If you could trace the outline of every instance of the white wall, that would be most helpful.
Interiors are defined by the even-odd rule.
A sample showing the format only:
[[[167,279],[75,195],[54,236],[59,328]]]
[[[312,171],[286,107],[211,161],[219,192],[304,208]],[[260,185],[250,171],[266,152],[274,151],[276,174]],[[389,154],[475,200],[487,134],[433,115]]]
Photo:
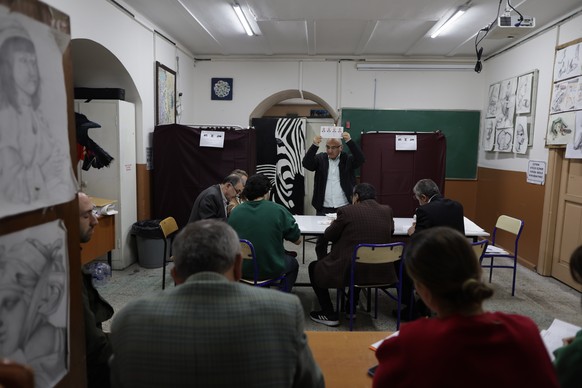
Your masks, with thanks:
[[[181,123],[188,124],[234,125],[247,126],[249,115],[258,104],[273,93],[288,89],[297,89],[311,92],[321,97],[333,107],[392,109],[436,109],[485,110],[487,102],[488,85],[538,68],[539,73],[533,144],[526,155],[503,154],[479,151],[479,166],[518,171],[525,171],[528,159],[547,160],[544,137],[547,124],[555,44],[582,37],[582,17],[576,18],[484,63],[484,70],[480,75],[473,72],[357,71],[353,62],[290,60],[231,60],[193,61],[193,55],[154,34],[152,25],[138,16],[136,21],[105,0],[45,0],[71,17],[72,38],[90,38],[110,50],[125,67],[136,84],[144,107],[137,118],[137,163],[145,163],[145,148],[149,146],[149,133],[153,131],[155,114],[154,80],[156,60],[178,72],[177,89],[183,93]],[[211,77],[230,77],[234,79],[232,101],[211,101],[210,96]]]
[[[517,76],[535,69],[539,70],[538,86],[533,129],[533,144],[524,155],[518,155],[511,153],[486,152],[480,149],[478,165],[484,167],[515,171],[527,171],[528,160],[538,160],[547,162],[548,156],[548,150],[545,146],[545,137],[547,128],[553,76],[553,66],[556,46],[582,37],[582,15],[552,29],[543,34],[484,63],[485,84],[482,91],[483,101],[482,110],[487,110],[488,89],[490,85],[505,79]],[[483,118],[480,129],[483,130]]]

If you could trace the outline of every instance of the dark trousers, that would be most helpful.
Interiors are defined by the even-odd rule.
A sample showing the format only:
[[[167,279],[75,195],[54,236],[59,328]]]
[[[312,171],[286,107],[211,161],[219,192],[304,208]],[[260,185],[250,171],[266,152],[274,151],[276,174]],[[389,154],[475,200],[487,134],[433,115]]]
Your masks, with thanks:
[[[330,296],[329,289],[325,288],[318,287],[316,284],[316,280],[314,274],[315,267],[318,263],[318,261],[312,261],[308,267],[308,271],[310,282],[318,300],[321,309],[325,314],[329,314],[334,313],[334,308]],[[354,306],[358,305],[360,289],[356,289],[354,295]],[[349,294],[348,296],[348,302],[349,300]]]
[[[328,247],[329,241],[325,239],[323,235],[320,235],[317,239],[315,249],[317,259],[319,260],[326,256],[328,252]],[[336,213],[339,208],[327,208],[325,207],[315,213],[319,216],[323,216],[329,213]]]
[[[285,255],[284,258],[285,263],[285,267],[284,271],[286,275],[286,280],[285,282],[286,286],[284,292],[290,292],[294,285],[298,276],[299,266],[297,259],[294,257],[289,255]]]

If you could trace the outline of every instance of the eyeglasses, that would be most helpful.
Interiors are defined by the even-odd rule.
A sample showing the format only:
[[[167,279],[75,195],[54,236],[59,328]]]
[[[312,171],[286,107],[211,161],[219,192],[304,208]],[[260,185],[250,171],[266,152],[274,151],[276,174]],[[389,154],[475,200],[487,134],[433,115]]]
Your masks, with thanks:
[[[326,145],[326,149],[328,150],[332,149],[330,150],[336,150],[340,148],[342,146],[332,146]]]

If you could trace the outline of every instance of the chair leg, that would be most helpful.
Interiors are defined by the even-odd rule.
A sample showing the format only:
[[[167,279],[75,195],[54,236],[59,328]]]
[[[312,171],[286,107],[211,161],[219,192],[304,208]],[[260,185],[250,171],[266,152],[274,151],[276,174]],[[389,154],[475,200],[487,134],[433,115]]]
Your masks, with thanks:
[[[492,255],[490,259],[491,260],[490,262],[490,266],[489,283],[493,282],[492,281],[492,274],[493,268],[494,258]]]
[[[378,295],[379,293],[378,288],[375,288],[375,294],[374,311],[374,318],[377,319],[378,315]]]
[[[348,302],[350,307],[349,313],[350,311],[350,331],[353,331],[353,321],[355,312],[354,299],[354,287],[350,287],[349,290],[349,298]],[[347,308],[346,311],[348,311]]]
[[[513,272],[512,289],[512,294],[510,295],[514,296],[515,292],[516,275],[517,259],[515,256],[514,261]]]
[[[366,310],[368,313],[371,312],[371,289],[369,288],[367,288],[367,301]],[[377,297],[377,291],[376,293],[376,299]]]
[[[162,261],[163,272],[162,285],[162,290],[166,289],[165,288],[166,270],[166,255],[167,243],[164,239],[163,263]]]

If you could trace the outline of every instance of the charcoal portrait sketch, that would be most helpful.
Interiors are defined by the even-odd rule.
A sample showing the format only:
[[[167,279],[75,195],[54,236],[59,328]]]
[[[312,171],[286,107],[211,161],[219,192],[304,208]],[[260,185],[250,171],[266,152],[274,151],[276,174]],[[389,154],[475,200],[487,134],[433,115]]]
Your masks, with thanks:
[[[516,98],[517,78],[510,78],[512,79],[505,80],[501,82],[499,97],[497,105],[496,122],[496,128],[510,128],[514,126],[514,119]]]
[[[490,86],[489,91],[488,106],[486,116],[487,118],[491,118],[496,116],[497,106],[499,96],[500,86],[500,85],[501,84],[497,83]]]
[[[485,121],[482,138],[482,146],[485,151],[489,151],[493,150],[495,139],[495,118],[488,118],[490,119],[485,119]]]
[[[0,217],[66,202],[74,197],[76,186],[71,163],[67,130],[66,99],[61,52],[49,27],[15,13],[6,14],[0,9]]]
[[[582,60],[581,51],[582,43],[568,46],[556,52],[554,68],[554,82],[560,81],[568,78],[582,75]]]
[[[66,374],[68,362],[68,338],[67,334],[68,310],[67,306],[68,296],[68,278],[66,246],[66,233],[60,220],[0,237],[0,357],[31,366],[35,373],[35,387],[52,387]]]
[[[519,77],[518,80],[517,90],[517,94],[516,113],[520,114],[531,113],[531,98],[532,94],[533,72]]]
[[[516,119],[515,131],[514,135],[513,152],[520,154],[525,154],[527,149],[528,143],[529,137],[528,139],[527,122],[527,117],[523,116],[518,116]]]

